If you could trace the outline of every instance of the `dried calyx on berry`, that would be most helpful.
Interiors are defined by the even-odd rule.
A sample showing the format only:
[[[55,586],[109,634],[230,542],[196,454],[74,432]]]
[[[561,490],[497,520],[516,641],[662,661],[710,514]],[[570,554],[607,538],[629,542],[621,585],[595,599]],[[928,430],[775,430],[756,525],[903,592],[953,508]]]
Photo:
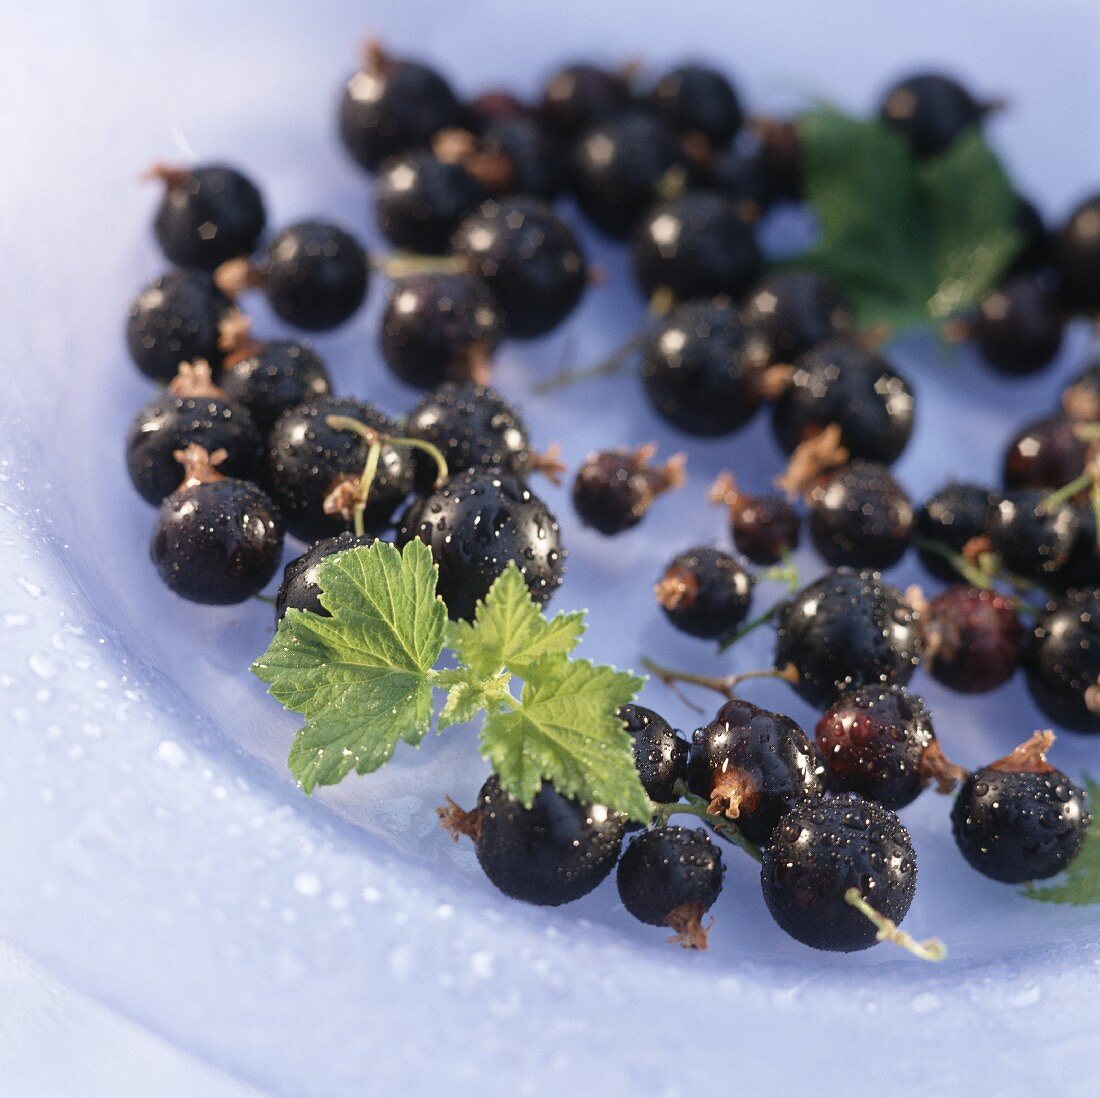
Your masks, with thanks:
[[[654,589],[656,598],[670,623],[683,632],[705,639],[718,639],[733,633],[744,621],[751,605],[753,578],[732,555],[710,547],[697,547],[677,554],[669,564]]]
[[[658,496],[683,484],[686,458],[683,454],[675,454],[662,465],[651,465],[657,449],[656,444],[648,444],[633,450],[622,449],[601,451],[588,456],[577,472],[572,489],[573,506],[584,524],[607,536],[614,535],[636,526],[643,518]]]
[[[798,547],[800,532],[800,519],[797,511],[789,501],[778,495],[753,495],[740,491],[731,473],[722,472],[711,487],[708,497],[711,502],[727,508],[732,538],[739,552],[755,564],[767,566],[777,564]]]

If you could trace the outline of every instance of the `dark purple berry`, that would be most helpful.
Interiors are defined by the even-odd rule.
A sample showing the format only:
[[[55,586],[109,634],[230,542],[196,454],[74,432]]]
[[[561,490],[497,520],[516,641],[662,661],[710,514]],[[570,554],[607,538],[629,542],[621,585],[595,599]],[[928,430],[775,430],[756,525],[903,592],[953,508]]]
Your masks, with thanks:
[[[694,143],[689,143],[688,152],[692,157],[691,170],[692,182],[718,192],[737,205],[738,209],[748,221],[760,216],[771,204],[775,197],[770,190],[771,181],[758,151],[748,152],[736,147],[715,152],[708,146],[702,150],[702,160],[695,155],[697,151]]]
[[[578,63],[566,66],[553,73],[545,85],[540,109],[543,119],[557,132],[569,138],[590,125],[628,107],[634,98],[625,76],[591,64]]]
[[[501,158],[511,167],[509,191],[550,201],[557,197],[566,185],[568,176],[568,159],[564,147],[534,118],[521,116],[498,119],[490,123],[481,134],[480,146],[484,153]]]
[[[667,71],[657,82],[650,96],[654,109],[675,132],[686,135],[701,135],[715,148],[727,147],[741,127],[744,117],[736,92],[729,80],[720,72],[704,65],[690,64]]]
[[[1054,265],[1060,280],[1058,293],[1061,301],[1071,311],[1089,313],[1100,311],[1100,194],[1086,199],[1076,207],[1056,237],[1054,248]]]
[[[978,126],[990,108],[977,100],[957,81],[945,75],[936,73],[918,73],[910,76],[889,88],[883,98],[880,110],[881,120],[901,135],[918,158],[927,158],[944,152],[965,132]]]
[[[1100,733],[1100,587],[1073,591],[1050,602],[1036,618],[1025,657],[1028,687],[1035,702],[1049,718],[1063,728],[1077,732]]]
[[[927,498],[915,517],[914,534],[922,564],[935,577],[948,582],[957,581],[960,577],[953,563],[941,554],[923,546],[919,542],[932,542],[960,555],[965,546],[974,539],[987,536],[998,500],[994,493],[978,485],[965,483],[950,483]]]
[[[658,496],[682,485],[684,476],[684,458],[682,454],[674,455],[662,467],[649,464],[656,452],[656,445],[647,445],[634,450],[606,450],[589,455],[576,474],[572,491],[573,504],[578,516],[584,524],[607,536],[611,536],[637,526]]]
[[[769,275],[756,285],[746,303],[743,312],[744,317],[767,342],[770,361],[777,363],[792,363],[821,343],[850,331],[854,324],[850,305],[842,293],[830,280],[812,271],[794,268]]]
[[[256,344],[245,349],[242,355],[229,360],[217,383],[228,398],[246,408],[261,431],[268,432],[279,416],[292,407],[328,396],[332,388],[329,373],[322,359],[311,346],[297,341],[278,340]]]
[[[1016,435],[1006,450],[1003,465],[1003,477],[1005,488],[1036,488],[1057,489],[1077,478],[1084,470],[1089,445],[1077,434],[1078,424],[1063,416],[1054,416],[1032,422]]]
[[[680,553],[672,559],[655,588],[656,598],[671,624],[679,630],[693,636],[706,639],[722,638],[732,633],[745,620],[751,604],[753,579],[730,554],[709,547],[697,547]]]
[[[678,800],[675,788],[677,782],[685,780],[687,773],[688,745],[685,739],[669,725],[667,721],[654,711],[638,705],[631,704],[620,708],[617,713],[633,740],[635,764],[644,789],[651,800],[660,803],[670,803]]]
[[[1019,489],[1006,494],[994,510],[988,532],[991,544],[1006,569],[1015,575],[1026,579],[1045,580],[1054,577],[1067,563],[1074,547],[1078,526],[1077,514],[1070,504],[1062,504],[1052,508],[1047,506],[1048,492],[1038,489]]]
[[[1068,558],[1052,578],[1051,586],[1059,590],[1092,587],[1100,578],[1100,539],[1097,532],[1097,514],[1092,498],[1082,502],[1071,504],[1076,520],[1076,535]]]
[[[465,105],[466,122],[475,133],[481,134],[490,126],[499,121],[538,117],[535,109],[522,101],[510,92],[497,87],[480,93],[475,98]]]
[[[276,597],[276,621],[281,620],[289,609],[296,609],[326,617],[331,616],[321,603],[320,596],[319,572],[322,563],[333,555],[360,546],[368,546],[375,540],[367,535],[355,535],[348,530],[338,535],[315,542],[305,553],[291,561],[285,566],[283,578]]]
[[[766,566],[774,565],[798,547],[800,536],[800,521],[798,513],[789,501],[778,495],[752,495],[741,492],[730,474],[722,473],[712,487],[709,497],[711,501],[727,508],[729,513],[731,536],[739,552],[755,564]]]
[[[924,613],[925,666],[933,678],[956,691],[964,693],[982,693],[992,690],[1011,679],[1020,663],[1023,638],[1023,629],[1013,600],[995,591],[955,584],[937,595],[928,605]]]
[[[1039,211],[1031,201],[1020,196],[1017,202],[1017,212],[1015,220],[1015,227],[1020,239],[1020,246],[1005,275],[1034,273],[1047,270],[1052,264],[1053,242],[1052,236]]]

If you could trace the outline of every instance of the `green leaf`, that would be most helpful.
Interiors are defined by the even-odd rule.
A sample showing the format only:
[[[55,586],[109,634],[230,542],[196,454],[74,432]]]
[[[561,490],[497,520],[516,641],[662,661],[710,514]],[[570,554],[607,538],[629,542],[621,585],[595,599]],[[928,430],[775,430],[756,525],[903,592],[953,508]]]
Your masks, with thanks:
[[[430,728],[433,706],[434,665],[442,652],[446,610],[436,593],[437,570],[428,547],[415,539],[401,550],[381,541],[329,557],[319,568],[320,599],[331,618],[290,609],[266,652],[251,668],[285,707],[303,714],[307,720],[292,746],[289,766],[307,794],[317,785],[337,783],[353,769],[362,775],[387,763],[400,739],[416,746]]]
[[[452,622],[446,642],[472,671],[484,678],[495,675],[503,668],[524,678],[534,663],[548,655],[568,655],[576,645],[584,629],[584,612],[560,613],[548,621],[531,598],[525,581],[514,561],[494,582],[484,600],[478,603],[474,622]]]
[[[1100,785],[1086,777],[1085,784],[1094,815],[1082,849],[1067,871],[1056,883],[1039,885],[1031,884],[1024,889],[1024,895],[1032,899],[1047,902],[1080,906],[1100,903]]]
[[[507,675],[485,679],[465,666],[441,671],[437,673],[436,685],[448,689],[447,699],[439,715],[438,728],[440,732],[451,726],[471,722],[482,710],[496,710],[509,698]]]
[[[550,780],[557,791],[585,802],[596,802],[644,823],[650,819],[652,810],[636,770],[631,739],[615,711],[635,697],[644,680],[613,668],[552,654],[533,665],[519,701],[486,717],[481,733],[482,749],[507,792],[529,806],[543,781]]]

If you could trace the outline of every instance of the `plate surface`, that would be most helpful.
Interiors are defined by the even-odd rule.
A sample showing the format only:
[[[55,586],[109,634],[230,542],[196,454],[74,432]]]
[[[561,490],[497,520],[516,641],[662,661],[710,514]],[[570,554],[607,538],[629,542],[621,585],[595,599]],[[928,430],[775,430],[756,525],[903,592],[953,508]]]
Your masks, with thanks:
[[[375,243],[364,180],[343,156],[333,133],[333,101],[364,30],[437,60],[465,90],[505,82],[529,93],[558,59],[594,53],[660,63],[702,53],[730,67],[754,108],[785,108],[819,95],[861,110],[893,74],[925,63],[945,64],[1014,106],[989,132],[1025,191],[1056,218],[1100,178],[1100,13],[1092,2],[872,4],[605,4],[405,3],[366,11],[339,4],[153,4],[113,0],[72,10],[13,4],[0,17],[0,133],[6,166],[0,184],[0,700],[8,715],[0,788],[0,987],[0,1052],[13,1094],[418,1094],[445,1085],[458,1094],[548,1094],[580,1080],[593,1094],[697,1094],[714,1085],[838,1093],[1097,1093],[1100,911],[1037,905],[966,870],[949,837],[947,800],[927,794],[903,814],[920,853],[921,885],[906,929],[947,939],[950,961],[928,967],[886,947],[848,958],[807,952],[770,924],[750,863],[728,850],[729,876],[707,954],[686,956],[625,915],[611,885],[563,910],[542,911],[503,900],[437,827],[432,809],[446,793],[469,803],[485,773],[468,730],[433,738],[377,775],[304,799],[283,765],[295,725],[244,671],[271,635],[269,611],[259,603],[215,611],[178,602],[159,585],[145,554],[152,513],[129,489],[120,455],[125,424],[150,391],[127,361],[119,332],[129,297],[162,266],[146,231],[155,196],[134,177],[152,159],[231,159],[261,179],[275,225],[316,213],[342,219]],[[588,236],[591,254],[610,274],[560,333],[501,351],[498,386],[526,409],[538,444],[558,440],[573,464],[594,446],[648,442],[689,449],[689,484],[628,536],[609,542],[579,528],[562,489],[543,493],[561,517],[572,556],[557,607],[591,609],[585,655],[629,666],[645,653],[703,670],[751,668],[769,657],[766,635],[744,644],[730,664],[669,630],[652,607],[648,584],[676,549],[725,538],[723,515],[703,502],[705,486],[725,466],[762,488],[781,461],[763,417],[735,438],[702,444],[673,436],[652,417],[627,377],[549,399],[531,396],[532,383],[570,355],[588,362],[619,342],[642,318],[621,254]],[[946,364],[930,344],[908,340],[891,352],[918,392],[919,428],[897,471],[917,498],[952,475],[995,481],[1000,450],[1019,425],[1046,411],[1087,350],[1087,332],[1074,329],[1054,370],[1035,381],[998,380],[963,352]],[[961,700],[918,677],[949,755],[970,766],[1002,753],[1043,721],[1018,683],[979,701]],[[415,398],[385,374],[374,345],[381,281],[364,315],[318,342],[340,386],[400,414]],[[1056,750],[1067,771],[1099,770],[1097,742],[1066,734]],[[809,724],[814,714],[782,687],[762,685],[749,696]],[[689,730],[698,717],[656,685],[643,697]],[[921,578],[909,564],[890,574],[901,585]],[[261,334],[280,330],[252,300]]]

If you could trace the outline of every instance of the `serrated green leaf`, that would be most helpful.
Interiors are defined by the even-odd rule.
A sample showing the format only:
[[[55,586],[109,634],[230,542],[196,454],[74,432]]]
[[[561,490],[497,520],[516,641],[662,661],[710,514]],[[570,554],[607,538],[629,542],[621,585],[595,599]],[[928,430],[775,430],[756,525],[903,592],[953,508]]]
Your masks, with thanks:
[[[548,621],[532,600],[525,579],[513,561],[494,582],[483,601],[478,602],[474,622],[451,622],[446,641],[461,660],[477,674],[487,678],[505,669],[522,677],[541,658],[553,655],[566,656],[573,650],[584,630],[584,612],[560,613]]]
[[[285,707],[307,717],[293,745],[288,763],[307,794],[317,785],[336,783],[354,769],[361,774],[377,769],[391,757],[399,739],[417,745],[429,729],[433,708],[433,666],[442,652],[446,609],[436,594],[437,570],[428,547],[414,539],[400,551],[383,541],[344,552],[325,560],[319,569],[320,599],[330,618],[292,609],[285,615],[266,653],[251,668]]]
[[[1085,784],[1089,797],[1090,806],[1094,814],[1082,849],[1067,871],[1055,883],[1038,885],[1030,884],[1024,890],[1024,894],[1031,899],[1052,903],[1065,904],[1078,906],[1100,904],[1100,784],[1086,777]]]
[[[559,792],[586,802],[597,802],[643,823],[650,819],[652,810],[635,768],[632,741],[615,712],[634,698],[645,680],[610,667],[558,655],[545,657],[532,666],[518,703],[487,716],[480,734],[482,749],[507,792],[529,806],[543,781],[548,779]]]
[[[508,683],[510,676],[506,675],[485,679],[467,667],[462,666],[452,669],[446,669],[437,673],[436,685],[448,689],[448,697],[439,715],[438,728],[440,732],[452,725],[466,723],[474,719],[482,710],[491,711],[497,709],[509,698]]]

